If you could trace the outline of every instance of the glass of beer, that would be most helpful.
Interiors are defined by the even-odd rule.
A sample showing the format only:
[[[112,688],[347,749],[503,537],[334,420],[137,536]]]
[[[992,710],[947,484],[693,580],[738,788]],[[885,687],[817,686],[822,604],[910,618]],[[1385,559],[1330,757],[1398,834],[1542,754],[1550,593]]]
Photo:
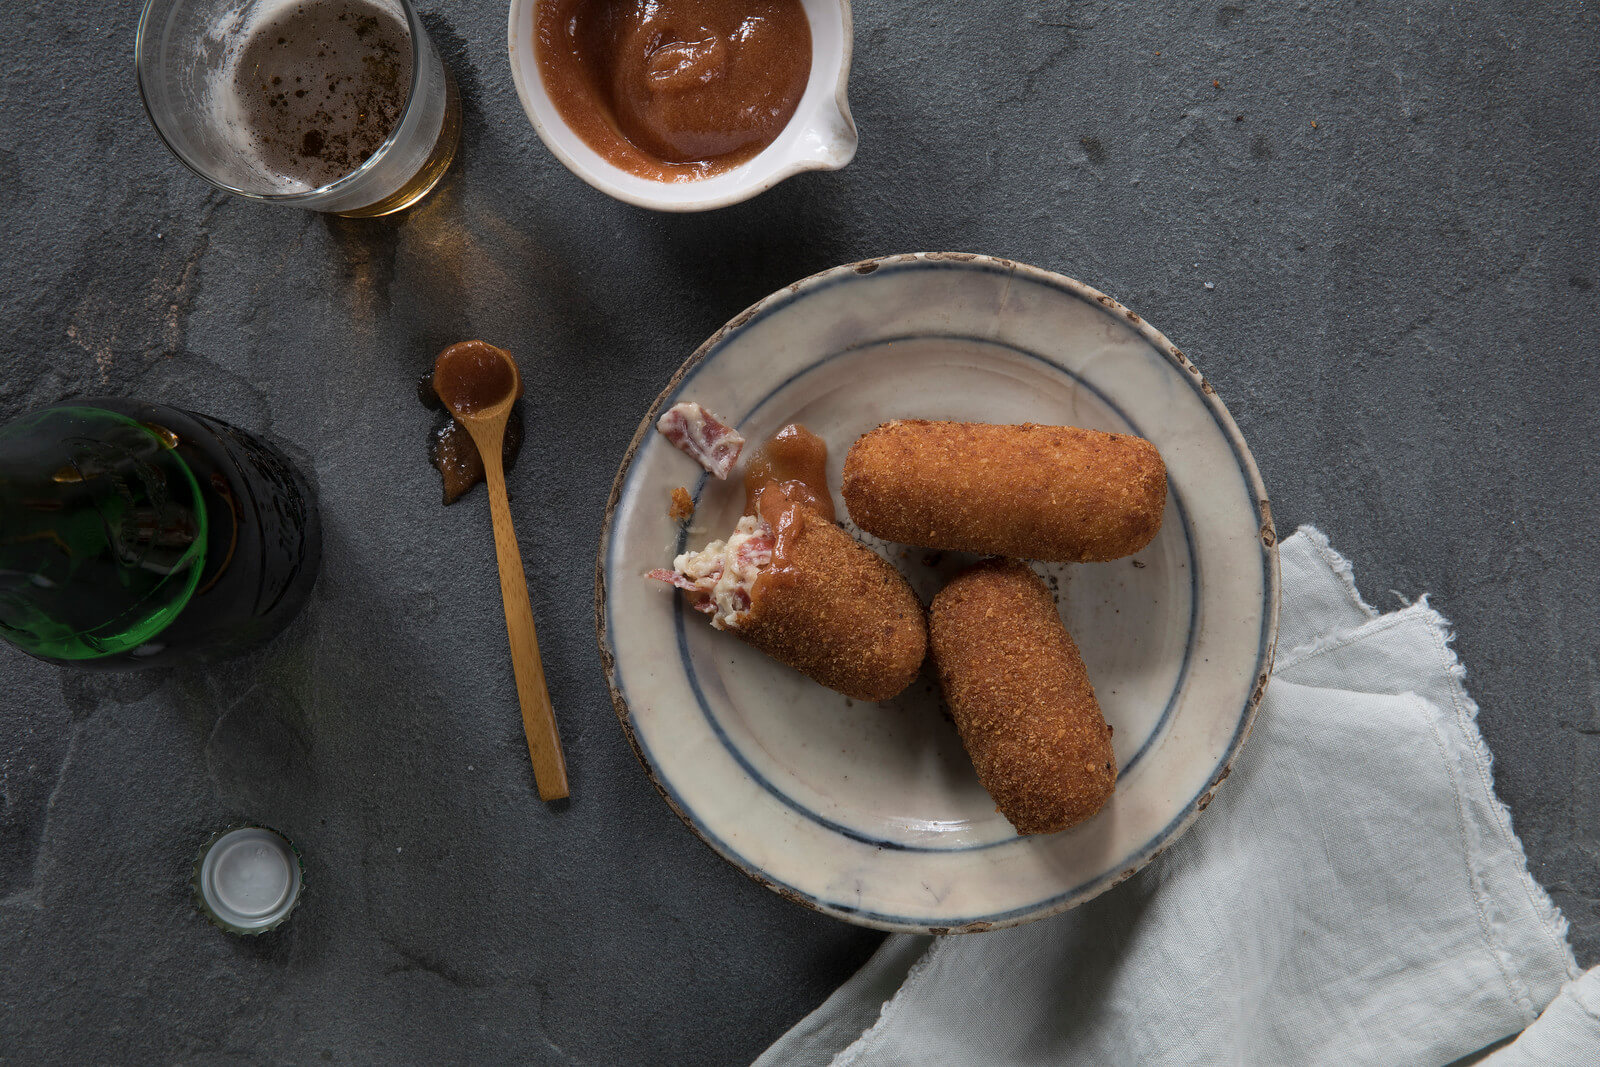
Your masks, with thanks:
[[[410,0],[147,0],[138,28],[135,61],[146,111],[164,142],[184,164],[220,189],[248,198],[348,216],[379,216],[404,209],[427,195],[447,170],[459,143],[460,109],[456,88]]]

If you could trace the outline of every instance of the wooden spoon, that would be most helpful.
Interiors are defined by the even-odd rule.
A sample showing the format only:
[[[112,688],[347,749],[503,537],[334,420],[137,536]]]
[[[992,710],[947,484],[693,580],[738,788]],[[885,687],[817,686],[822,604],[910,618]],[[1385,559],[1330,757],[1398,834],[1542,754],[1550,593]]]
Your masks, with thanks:
[[[539,795],[545,802],[569,796],[565,763],[540,656],[525,574],[507,500],[502,460],[503,438],[509,413],[522,388],[518,368],[510,353],[475,339],[452,345],[437,356],[432,386],[456,420],[466,429],[480,454],[485,472],[507,629],[519,701]]]

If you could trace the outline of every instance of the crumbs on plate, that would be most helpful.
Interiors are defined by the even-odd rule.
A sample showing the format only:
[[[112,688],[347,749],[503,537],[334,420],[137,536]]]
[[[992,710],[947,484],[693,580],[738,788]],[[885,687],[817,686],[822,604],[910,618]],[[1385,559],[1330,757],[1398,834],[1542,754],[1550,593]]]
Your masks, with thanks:
[[[692,518],[695,508],[693,500],[687,488],[683,486],[673,487],[671,494],[671,502],[668,514],[673,521],[684,522]]]

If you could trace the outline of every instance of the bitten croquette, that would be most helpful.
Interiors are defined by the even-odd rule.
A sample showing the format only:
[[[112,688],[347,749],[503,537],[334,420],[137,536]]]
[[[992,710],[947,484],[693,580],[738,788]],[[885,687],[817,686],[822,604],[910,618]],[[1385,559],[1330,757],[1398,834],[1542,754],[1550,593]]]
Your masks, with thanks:
[[[897,568],[857,541],[835,524],[807,510],[802,526],[793,536],[785,558],[764,569],[752,587],[750,608],[738,621],[736,632],[748,643],[833,690],[866,701],[888,700],[909,686],[919,672],[928,645],[924,607]]]

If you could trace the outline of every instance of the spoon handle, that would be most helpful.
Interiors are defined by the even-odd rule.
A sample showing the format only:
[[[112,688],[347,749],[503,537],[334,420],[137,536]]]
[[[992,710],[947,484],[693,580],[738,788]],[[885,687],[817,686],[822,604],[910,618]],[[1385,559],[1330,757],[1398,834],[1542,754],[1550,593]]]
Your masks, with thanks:
[[[519,702],[539,795],[545,802],[569,796],[565,761],[542,664],[524,570],[508,502],[497,438],[493,449],[479,449],[483,456],[505,617]]]

